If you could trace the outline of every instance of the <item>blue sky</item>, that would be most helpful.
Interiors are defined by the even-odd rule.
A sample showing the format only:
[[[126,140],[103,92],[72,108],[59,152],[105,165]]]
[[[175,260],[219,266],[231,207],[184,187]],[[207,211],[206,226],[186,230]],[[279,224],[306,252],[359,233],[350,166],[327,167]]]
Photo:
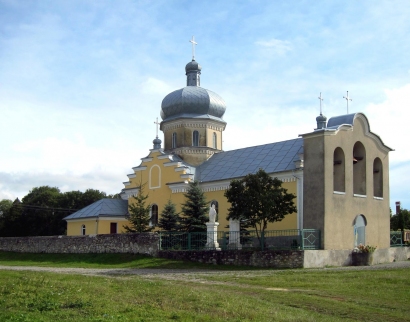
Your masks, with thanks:
[[[42,185],[58,186],[62,191],[96,189],[111,193],[120,192],[128,174],[148,153],[155,135],[155,119],[159,114],[162,99],[170,92],[185,86],[185,64],[191,60],[191,46],[188,41],[194,34],[197,41],[196,59],[202,66],[201,86],[216,92],[224,98],[228,107],[224,117],[228,124],[224,134],[224,149],[228,150],[295,138],[316,128],[315,119],[319,112],[319,92],[324,97],[323,112],[328,117],[346,113],[346,102],[343,98],[348,90],[351,99],[348,112],[365,112],[370,122],[371,130],[380,135],[384,143],[396,150],[390,153],[390,197],[393,210],[395,200],[401,200],[403,208],[410,209],[410,196],[407,179],[410,168],[410,150],[407,143],[410,94],[410,1],[404,1],[187,1],[26,1],[0,0],[0,199],[22,197],[34,187]]]

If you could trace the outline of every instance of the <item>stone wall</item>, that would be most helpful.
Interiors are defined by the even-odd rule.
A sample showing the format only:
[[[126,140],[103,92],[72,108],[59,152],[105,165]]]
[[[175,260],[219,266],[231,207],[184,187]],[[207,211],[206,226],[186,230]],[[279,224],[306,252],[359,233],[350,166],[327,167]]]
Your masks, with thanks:
[[[145,254],[153,256],[157,256],[158,250],[158,243],[159,239],[157,234],[153,233],[143,233],[139,234],[110,234],[98,235],[76,236],[52,236],[30,237],[4,237],[0,238],[0,251],[22,252],[29,253],[122,253]]]
[[[329,266],[331,267],[342,266],[348,266],[352,265],[351,249],[347,250],[305,250],[303,262],[304,262],[304,268],[321,268]],[[405,261],[410,259],[410,247],[392,247],[390,248],[380,249],[376,249],[373,255],[373,265],[378,264],[387,263],[395,261]]]
[[[222,265],[249,266],[272,268],[302,268],[304,256],[302,251],[257,251],[235,250],[213,251],[206,250],[208,251],[159,251],[157,256],[164,258],[180,260],[185,260],[203,263]]]

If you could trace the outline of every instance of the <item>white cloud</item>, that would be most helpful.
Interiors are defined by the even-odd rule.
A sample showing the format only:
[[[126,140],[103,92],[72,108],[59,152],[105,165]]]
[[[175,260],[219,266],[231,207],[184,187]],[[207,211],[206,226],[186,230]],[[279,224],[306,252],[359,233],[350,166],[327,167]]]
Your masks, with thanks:
[[[391,162],[397,162],[410,161],[410,149],[408,149],[408,141],[409,135],[408,131],[410,114],[409,106],[410,102],[410,84],[394,89],[386,89],[384,90],[386,97],[384,101],[378,104],[369,104],[365,110],[370,119],[369,120],[372,131],[381,136],[384,143],[394,149],[396,150],[391,153]]]
[[[285,41],[272,38],[274,39],[266,40],[260,40],[255,42],[256,45],[267,48],[270,52],[274,52],[277,54],[282,55],[291,50],[292,50],[291,46],[289,41]]]
[[[142,94],[147,94],[159,96],[161,97],[166,95],[172,91],[173,89],[166,83],[156,78],[150,77],[148,77],[141,85],[141,90]]]

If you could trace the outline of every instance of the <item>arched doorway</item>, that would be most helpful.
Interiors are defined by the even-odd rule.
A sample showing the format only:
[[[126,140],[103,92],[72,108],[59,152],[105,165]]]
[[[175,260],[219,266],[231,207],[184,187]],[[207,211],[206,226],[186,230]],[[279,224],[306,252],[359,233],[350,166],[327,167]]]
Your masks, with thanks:
[[[361,244],[365,246],[366,241],[366,237],[365,230],[367,223],[367,222],[366,218],[362,215],[357,215],[354,221],[354,246],[356,247]]]

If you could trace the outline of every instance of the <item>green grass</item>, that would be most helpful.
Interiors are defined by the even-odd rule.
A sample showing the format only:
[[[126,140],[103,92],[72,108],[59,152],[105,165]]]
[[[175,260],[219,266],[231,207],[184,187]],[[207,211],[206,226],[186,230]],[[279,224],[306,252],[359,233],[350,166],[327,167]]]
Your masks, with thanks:
[[[410,321],[410,308],[408,304],[410,284],[410,270],[406,269],[363,271],[280,271],[232,272],[217,275],[195,274],[195,278],[186,277],[175,280],[165,280],[158,277],[127,276],[118,278],[31,272],[0,271],[0,321],[209,321]]]
[[[29,266],[52,267],[85,268],[146,268],[169,269],[201,269],[224,270],[242,270],[246,269],[253,270],[257,270],[261,268],[230,266],[219,266],[211,264],[205,264],[186,261],[172,260],[152,257],[147,255],[135,254],[64,254],[28,253],[0,252],[0,265],[15,266]]]
[[[0,321],[277,321],[410,321],[410,269],[346,270],[243,270],[238,268],[233,272],[211,270],[207,272],[190,274],[137,276],[132,275],[116,276],[87,276],[76,274],[63,274],[39,272],[0,270]],[[165,260],[142,256],[118,254],[83,255],[65,254],[30,254],[0,253],[0,265],[24,265],[66,267],[109,268],[216,268],[212,265],[204,265]]]

